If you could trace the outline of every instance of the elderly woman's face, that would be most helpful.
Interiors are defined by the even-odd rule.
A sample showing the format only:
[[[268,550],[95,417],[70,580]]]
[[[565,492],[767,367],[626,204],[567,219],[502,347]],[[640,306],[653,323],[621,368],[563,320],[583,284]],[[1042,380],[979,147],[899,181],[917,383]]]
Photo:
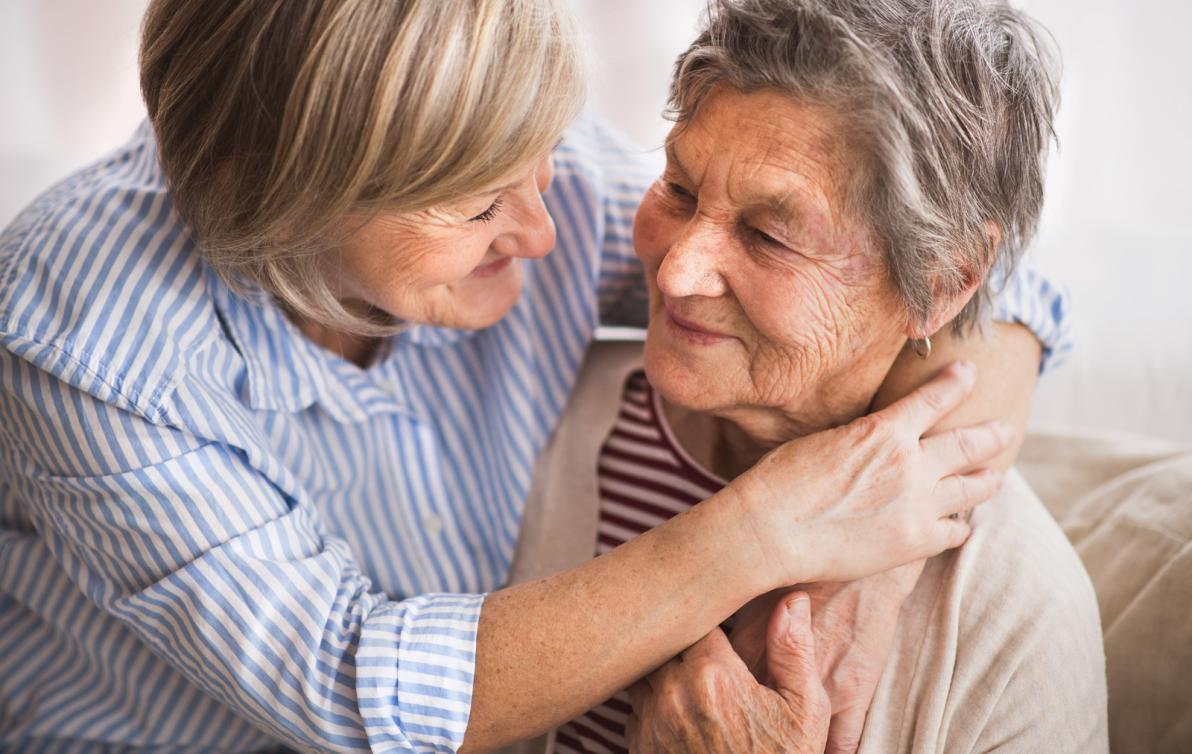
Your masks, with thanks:
[[[678,129],[668,149],[667,170],[646,195],[635,221],[635,244],[646,268],[651,291],[651,316],[645,363],[651,382],[671,401],[683,407],[732,417],[734,412],[761,411],[782,415],[786,424],[773,427],[778,434],[805,432],[852,418],[865,410],[875,389],[907,339],[907,313],[862,222],[845,213],[840,198],[851,160],[830,115],[773,92],[743,93],[718,87],[705,100],[686,129]]]
[[[336,281],[342,298],[364,302],[407,322],[476,330],[494,324],[509,311],[520,294],[522,278],[518,258],[540,258],[553,249],[556,229],[541,200],[552,179],[551,157],[547,155],[517,170],[490,190],[461,200],[451,205],[419,213],[382,215],[357,230],[334,256]]]

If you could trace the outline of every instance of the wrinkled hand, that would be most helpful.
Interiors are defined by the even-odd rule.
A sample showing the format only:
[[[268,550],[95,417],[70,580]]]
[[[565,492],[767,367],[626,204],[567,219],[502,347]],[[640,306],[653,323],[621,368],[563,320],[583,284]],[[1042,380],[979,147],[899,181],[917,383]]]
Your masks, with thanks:
[[[976,376],[972,366],[952,365],[906,397],[878,412],[860,417],[848,425],[799,438],[776,448],[717,495],[746,525],[753,544],[744,551],[767,577],[763,590],[799,583],[855,580],[931,556],[962,544],[971,530],[967,522],[950,517],[990,499],[1000,487],[1002,474],[995,470],[964,471],[984,464],[1010,446],[1015,432],[999,421],[927,437],[922,437],[970,393]]]
[[[810,614],[810,598],[799,593],[778,602],[766,627],[765,648],[771,688],[759,683],[731,646],[725,634],[718,628],[629,690],[633,711],[626,730],[630,751],[636,754],[746,754],[750,752],[781,754],[817,754],[824,749],[830,718],[829,700],[819,679]]]
[[[854,754],[858,749],[867,713],[887,662],[894,638],[901,606],[913,589],[922,570],[923,560],[866,578],[848,583],[821,583],[802,587],[810,596],[815,617],[813,629],[819,673],[830,701],[832,716],[825,754]],[[765,634],[767,624],[788,590],[780,590],[757,598],[739,611],[735,620],[731,642],[734,649],[762,684],[773,683],[768,675]]]

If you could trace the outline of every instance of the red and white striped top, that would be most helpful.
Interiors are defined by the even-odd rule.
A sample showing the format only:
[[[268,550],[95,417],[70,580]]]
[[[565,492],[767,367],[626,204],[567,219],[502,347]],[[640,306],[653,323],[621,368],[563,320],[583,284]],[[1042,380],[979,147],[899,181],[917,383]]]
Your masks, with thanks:
[[[627,380],[617,421],[601,450],[598,463],[600,510],[596,554],[607,552],[705,499],[724,487],[727,482],[701,467],[677,443],[662,413],[658,396],[647,382],[644,372],[636,372]],[[625,735],[625,722],[632,709],[627,694],[623,691],[557,730],[556,754],[620,754],[628,751]]]

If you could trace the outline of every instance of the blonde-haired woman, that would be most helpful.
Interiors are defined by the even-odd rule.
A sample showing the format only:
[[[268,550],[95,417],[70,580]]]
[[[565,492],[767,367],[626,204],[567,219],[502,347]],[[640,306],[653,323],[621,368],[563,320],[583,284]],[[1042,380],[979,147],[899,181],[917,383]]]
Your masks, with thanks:
[[[615,136],[588,118],[570,126],[583,99],[583,65],[573,21],[557,0],[153,0],[145,20],[141,79],[151,121],[125,147],[40,196],[0,238],[0,748],[9,751],[254,751],[266,749],[420,751],[483,750],[541,732],[575,715],[674,656],[751,598],[783,584],[860,577],[960,544],[968,526],[947,516],[989,497],[998,474],[958,472],[1009,450],[1005,432],[986,426],[919,439],[972,390],[973,369],[956,368],[864,423],[786,445],[724,492],[607,556],[534,583],[505,589],[534,463],[562,410],[596,323],[644,320],[644,283],[629,240],[633,208],[653,175]],[[999,365],[983,355],[984,372],[1007,378],[967,402],[961,417],[992,416],[999,401],[1025,406],[1039,355],[1034,338],[1006,327]],[[1025,319],[1050,349],[1060,344],[1049,296],[1018,281],[1004,316]],[[790,531],[786,551],[759,551],[756,530]],[[912,382],[922,368],[908,360],[890,380]]]

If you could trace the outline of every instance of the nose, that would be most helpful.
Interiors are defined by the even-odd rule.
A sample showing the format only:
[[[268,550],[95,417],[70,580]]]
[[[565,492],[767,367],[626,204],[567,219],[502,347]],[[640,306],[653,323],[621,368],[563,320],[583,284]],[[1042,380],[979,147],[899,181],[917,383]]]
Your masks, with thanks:
[[[527,211],[529,216],[523,225],[518,238],[518,252],[514,255],[528,258],[540,258],[545,256],[554,248],[556,240],[556,227],[546,207],[541,195],[535,194],[529,201]]]
[[[703,221],[697,215],[688,224],[682,233],[670,246],[660,264],[656,278],[659,289],[668,298],[699,296],[712,298],[725,295],[729,289],[723,273],[724,251],[733,242],[710,223]]]
[[[518,188],[516,197],[518,226],[515,231],[501,235],[493,241],[493,249],[506,256],[526,258],[540,258],[545,256],[554,248],[556,240],[556,227],[546,207],[542,194],[547,191],[553,179],[553,165],[549,156],[535,166],[534,174]]]

